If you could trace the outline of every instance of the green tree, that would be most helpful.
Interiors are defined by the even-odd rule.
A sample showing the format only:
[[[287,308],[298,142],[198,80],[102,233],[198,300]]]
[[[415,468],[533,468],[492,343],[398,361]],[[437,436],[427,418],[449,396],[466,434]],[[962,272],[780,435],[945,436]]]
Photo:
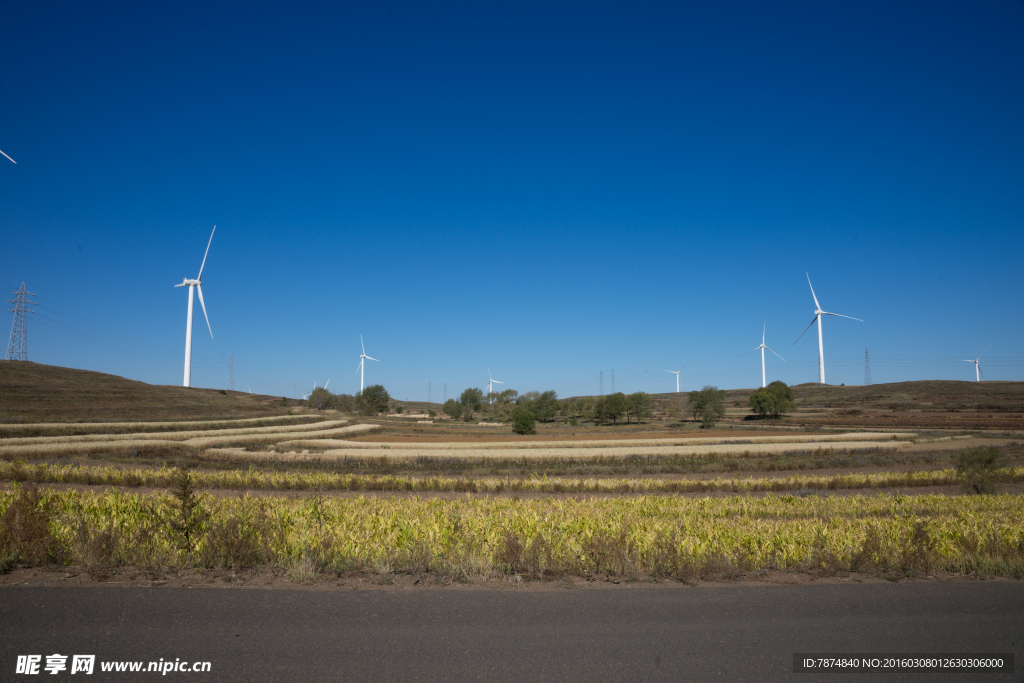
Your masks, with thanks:
[[[627,411],[627,400],[623,392],[617,392],[606,397],[605,402],[604,410],[606,418],[610,418],[613,422],[613,424],[617,424],[617,420]]]
[[[550,422],[554,419],[559,407],[557,393],[553,390],[549,390],[541,393],[536,396],[532,402],[531,411],[535,415],[536,419],[542,422]]]
[[[364,388],[363,392],[358,396],[361,407],[363,413],[369,415],[375,415],[379,413],[387,413],[389,410],[389,405],[391,398],[386,389],[381,385],[372,385]]]
[[[606,408],[607,406],[607,398],[603,396],[595,398],[591,408],[591,414],[593,419],[596,424],[603,424],[608,417]]]
[[[442,409],[444,413],[448,415],[453,419],[457,419],[462,416],[463,409],[462,404],[453,398],[447,400],[444,404]]]
[[[751,394],[749,398],[749,404],[752,411],[757,414],[774,418],[778,418],[785,413],[796,409],[796,404],[794,400],[792,389],[782,381],[774,381],[766,387],[759,389]]]
[[[695,417],[700,419],[704,428],[713,428],[718,420],[725,416],[725,401],[726,393],[711,385],[706,385],[702,390],[689,392],[687,403],[687,408]]]
[[[535,434],[535,417],[533,413],[526,409],[520,406],[516,406],[513,410],[512,414],[513,426],[513,431],[518,434]]]
[[[321,387],[316,389],[308,396],[308,407],[318,410],[324,410],[333,407],[334,399],[333,395],[327,390]]]
[[[651,401],[648,393],[640,391],[630,395],[627,399],[627,416],[631,416],[636,418],[638,425],[642,418],[651,417]]]
[[[460,396],[459,401],[463,408],[463,417],[467,420],[472,419],[473,413],[481,408],[483,400],[483,392],[478,388],[467,388]]]

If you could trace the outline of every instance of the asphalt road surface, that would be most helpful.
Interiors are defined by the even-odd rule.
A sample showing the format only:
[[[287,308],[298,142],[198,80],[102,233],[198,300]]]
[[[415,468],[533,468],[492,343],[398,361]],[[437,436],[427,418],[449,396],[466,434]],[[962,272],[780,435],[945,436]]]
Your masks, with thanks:
[[[1016,581],[927,583],[571,590],[534,592],[505,590],[339,591],[128,588],[8,588],[0,590],[0,681],[40,680],[351,681],[893,681],[1024,681],[1024,584]],[[792,672],[795,652],[896,653],[946,652],[1015,653],[1015,673],[910,673]],[[43,669],[50,655],[95,654],[94,674],[72,673],[70,656],[65,670],[52,675]],[[163,661],[210,662],[210,672],[145,672],[147,663]],[[101,672],[101,662],[144,661],[142,673]],[[41,655],[40,674],[16,674],[18,655]]]

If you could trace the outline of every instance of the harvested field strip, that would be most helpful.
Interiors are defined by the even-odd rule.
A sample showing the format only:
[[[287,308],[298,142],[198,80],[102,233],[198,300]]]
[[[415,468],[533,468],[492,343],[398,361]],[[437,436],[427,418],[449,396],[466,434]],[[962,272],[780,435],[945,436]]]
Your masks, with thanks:
[[[479,449],[459,448],[449,453],[437,448],[418,449],[414,448],[392,449],[389,444],[375,449],[349,448],[346,441],[341,448],[331,448],[337,441],[316,441],[304,439],[279,444],[278,449],[290,448],[325,449],[315,453],[271,452],[248,452],[232,449],[229,456],[244,460],[318,461],[324,462],[380,456],[397,460],[448,456],[483,461],[490,460],[571,458],[580,460],[590,458],[625,458],[631,456],[714,456],[731,455],[749,457],[791,453],[835,452],[865,450],[876,452],[880,449],[895,451],[906,443],[890,441],[841,441],[824,443],[794,443],[738,444],[682,446],[648,446],[568,448],[499,448]]]
[[[594,439],[543,441],[517,441],[513,439],[503,441],[481,442],[392,442],[360,441],[347,444],[348,448],[382,448],[420,450],[441,450],[538,449],[565,448],[578,449],[589,448],[680,446],[739,444],[795,443],[845,441],[911,440],[917,436],[911,432],[847,432],[839,434],[793,434],[769,436],[720,437],[700,437],[690,438],[685,436],[651,439],[618,439],[598,440]]]
[[[180,503],[168,494],[88,493],[21,489],[0,493],[0,514],[13,504],[32,520],[32,534],[6,535],[2,550],[29,564],[58,563],[100,566],[176,567],[197,566],[240,568],[249,566],[304,567],[319,573],[355,570],[426,572],[459,576],[514,574],[542,577],[606,574],[634,578],[646,575],[690,580],[740,570],[770,569],[879,571],[912,576],[936,571],[1024,578],[1024,496],[887,496],[811,497],[783,496],[712,498],[665,497],[533,499],[467,497],[455,500],[410,498],[222,498],[200,495],[184,536]]]
[[[79,423],[71,422],[22,423],[10,423],[0,424],[0,434],[22,432],[109,432],[121,433],[126,430],[138,432],[187,430],[227,428],[232,427],[283,424],[310,421],[322,421],[322,416],[304,414],[253,418],[208,421],[134,422]]]
[[[250,471],[205,472],[192,474],[197,488],[243,490],[389,491],[507,493],[513,492],[578,493],[683,493],[795,491],[800,490],[837,490],[956,485],[959,481],[954,469],[908,472],[895,472],[825,476],[801,475],[782,477],[693,479],[635,479],[555,477],[499,478],[376,476],[319,473],[307,474]],[[175,469],[158,469],[101,467],[0,462],[0,481],[144,487],[169,487],[174,485]],[[1014,483],[1024,481],[1024,468],[1009,468],[998,472],[1001,480]]]
[[[83,443],[100,441],[145,440],[168,440],[183,441],[211,436],[222,437],[256,434],[278,433],[299,434],[338,427],[347,424],[347,419],[323,421],[300,425],[284,425],[229,429],[192,430],[191,431],[128,433],[114,435],[100,434],[65,436],[31,437],[12,438],[0,440],[0,446],[47,444]]]
[[[380,427],[376,425],[352,425],[345,427],[312,432],[304,431],[289,431],[221,436],[210,436],[180,440],[160,439],[156,438],[112,439],[97,441],[76,441],[70,442],[17,445],[0,445],[0,459],[11,459],[15,457],[31,457],[64,456],[80,454],[112,452],[127,452],[133,449],[157,446],[174,449],[193,450],[226,444],[252,443],[267,444],[293,440],[297,437],[307,437],[320,435],[335,436],[371,431]]]

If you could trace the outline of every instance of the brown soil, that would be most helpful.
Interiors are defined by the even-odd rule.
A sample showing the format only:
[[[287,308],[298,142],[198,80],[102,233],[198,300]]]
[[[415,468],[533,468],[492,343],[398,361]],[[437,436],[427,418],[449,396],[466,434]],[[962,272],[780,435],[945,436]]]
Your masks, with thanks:
[[[23,587],[67,587],[182,588],[333,591],[342,590],[406,591],[453,590],[459,591],[498,590],[539,592],[565,590],[681,589],[728,586],[757,586],[895,582],[910,583],[945,581],[976,581],[982,579],[940,572],[928,577],[911,579],[898,575],[889,576],[876,573],[826,572],[807,572],[780,570],[737,571],[708,580],[686,583],[673,579],[657,579],[646,577],[635,580],[597,575],[591,578],[565,577],[555,580],[531,580],[513,576],[495,576],[458,581],[446,576],[358,572],[322,575],[313,581],[294,582],[283,569],[227,570],[144,570],[132,568],[70,567],[20,568],[0,577],[0,589]],[[1014,581],[1006,578],[993,577],[984,580],[999,581]]]

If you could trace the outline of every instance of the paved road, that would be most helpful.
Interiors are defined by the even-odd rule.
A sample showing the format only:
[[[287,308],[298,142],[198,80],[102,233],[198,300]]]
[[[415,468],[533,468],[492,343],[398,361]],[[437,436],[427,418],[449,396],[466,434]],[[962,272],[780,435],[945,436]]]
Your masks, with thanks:
[[[98,660],[166,660],[211,661],[211,673],[167,673],[164,680],[249,681],[765,681],[785,680],[810,681],[1024,681],[1024,584],[1006,582],[942,583],[546,591],[318,591],[126,588],[0,588],[0,680],[154,680],[160,674],[97,673],[24,676],[14,674],[18,654],[49,654],[95,654]],[[1014,674],[958,674],[792,673],[792,654],[802,652],[1014,652],[1017,663]]]

